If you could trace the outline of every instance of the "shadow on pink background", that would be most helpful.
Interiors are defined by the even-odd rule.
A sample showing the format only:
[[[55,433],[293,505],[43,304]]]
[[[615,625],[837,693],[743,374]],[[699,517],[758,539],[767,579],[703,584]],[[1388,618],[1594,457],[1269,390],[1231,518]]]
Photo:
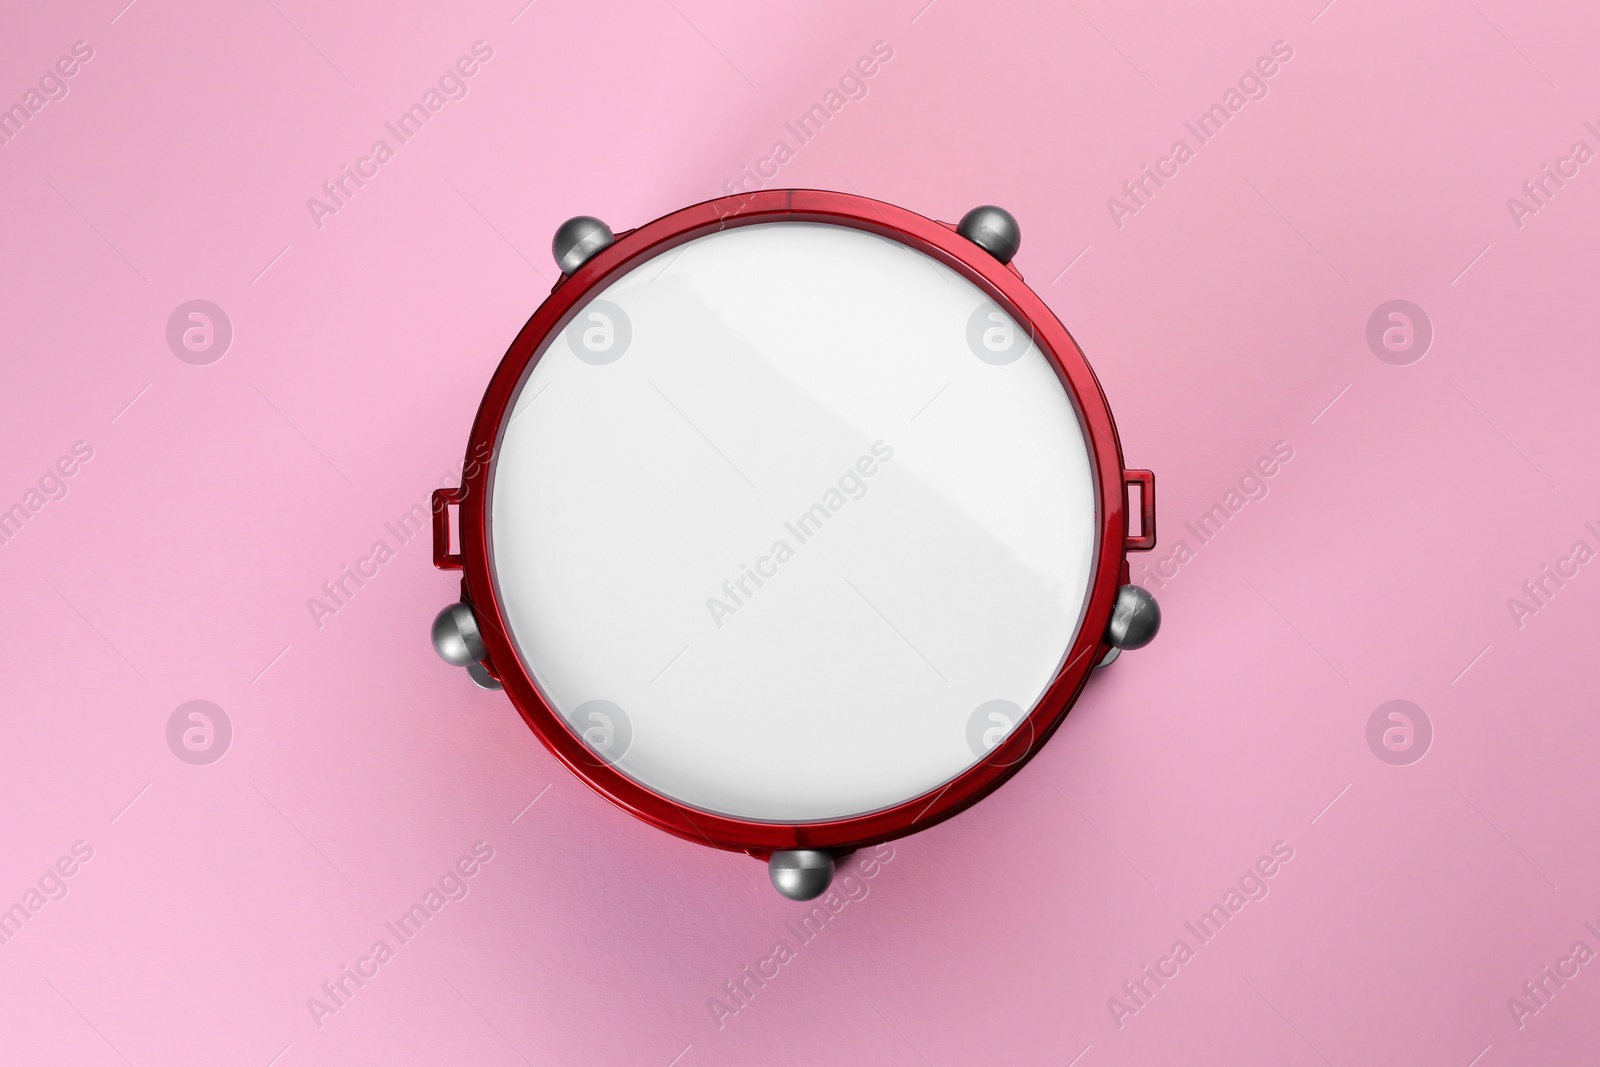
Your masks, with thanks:
[[[1600,1032],[1600,950],[1595,703],[1600,562],[1570,562],[1577,541],[1600,553],[1593,314],[1600,161],[1577,162],[1574,142],[1600,153],[1594,13],[1572,2],[1114,4],[824,3],[770,13],[714,0],[356,5],[256,0],[227,5],[111,0],[13,11],[0,50],[0,103],[41,104],[1,130],[0,508],[24,507],[0,548],[3,593],[0,902],[0,933],[0,1060],[21,1064],[1079,1064],[1531,1065],[1591,1062]],[[1000,792],[954,821],[895,843],[860,895],[805,941],[757,862],[680,842],[614,810],[554,763],[498,694],[479,693],[429,650],[427,624],[456,588],[393,524],[455,475],[490,370],[557,275],[547,242],[563,218],[588,212],[622,230],[723,192],[783,140],[794,156],[767,184],[851,190],[950,221],[980,202],[1007,205],[1024,227],[1019,267],[1079,339],[1113,402],[1129,463],[1159,473],[1162,543],[1144,576],[1166,613],[1161,639],[1097,677],[1054,741]],[[168,347],[168,316],[195,298],[223,308],[234,334],[221,360],[196,366]],[[232,725],[225,758],[204,766],[174,758],[167,721],[188,700],[213,701]],[[1397,366],[1368,347],[1368,317],[1397,298],[1421,307],[1434,336],[1421,360]],[[1432,726],[1425,759],[1388,763],[1367,738],[1375,709],[1410,700]],[[787,129],[879,41],[894,54],[807,144]],[[408,143],[385,130],[478,43],[490,55]],[[1208,943],[1187,929],[1275,847],[1293,854]],[[1275,48],[1291,54],[1206,144],[1187,129]],[[393,556],[336,614],[315,620],[306,602],[383,540]],[[394,152],[336,212],[316,219],[306,203],[385,138]],[[451,900],[404,944],[386,929],[478,847]],[[1228,512],[1226,495],[1274,446],[1292,451],[1258,498]],[[1136,201],[1123,190],[1182,139],[1194,155]],[[749,979],[782,941],[794,956],[760,986]],[[1230,516],[1208,541],[1188,529],[1216,504]]]

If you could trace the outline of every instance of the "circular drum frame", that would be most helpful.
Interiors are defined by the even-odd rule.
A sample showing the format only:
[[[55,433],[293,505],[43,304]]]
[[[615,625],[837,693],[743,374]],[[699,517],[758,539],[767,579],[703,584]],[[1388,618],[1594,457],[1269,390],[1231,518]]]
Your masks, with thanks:
[[[1120,586],[1128,581],[1126,553],[1155,547],[1154,486],[1151,472],[1125,469],[1114,421],[1100,385],[1074,339],[1020,274],[950,226],[875,200],[831,191],[770,190],[704,201],[622,234],[559,282],[515,338],[491,380],[473,425],[460,489],[439,489],[433,496],[434,563],[442,569],[463,569],[462,600],[472,607],[487,655],[483,667],[502,684],[524,721],[552,753],[597,793],[649,823],[686,839],[763,858],[778,850],[815,849],[839,854],[924,829],[964,810],[1003,784],[1055,732],[1098,662],[1112,649],[1105,636]],[[1034,707],[988,755],[936,789],[879,811],[832,820],[797,824],[751,821],[690,807],[644,787],[595,755],[566,723],[533,682],[509,634],[489,559],[492,468],[506,420],[539,351],[569,323],[582,303],[629,270],[674,247],[727,228],[775,222],[810,222],[850,227],[902,243],[961,274],[1032,333],[1035,344],[1050,361],[1075,407],[1093,468],[1097,530],[1092,582],[1082,620],[1062,666]],[[1140,485],[1140,531],[1130,536],[1127,486]],[[449,508],[458,506],[459,552],[450,553]]]

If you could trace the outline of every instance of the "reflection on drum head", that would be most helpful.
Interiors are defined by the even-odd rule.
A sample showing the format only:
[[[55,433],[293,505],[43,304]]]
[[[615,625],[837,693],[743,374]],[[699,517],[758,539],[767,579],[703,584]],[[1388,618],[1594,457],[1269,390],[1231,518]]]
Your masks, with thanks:
[[[707,235],[645,260],[580,304],[532,365],[507,413],[491,476],[490,567],[509,634],[530,677],[591,753],[650,790],[690,807],[752,821],[812,823],[877,811],[926,795],[986,758],[1018,730],[1061,667],[1083,614],[1096,557],[1096,498],[1088,451],[1073,402],[1029,332],[963,276],[905,245],[852,228],[784,221],[744,226]],[[1020,760],[1032,743],[1004,749]]]

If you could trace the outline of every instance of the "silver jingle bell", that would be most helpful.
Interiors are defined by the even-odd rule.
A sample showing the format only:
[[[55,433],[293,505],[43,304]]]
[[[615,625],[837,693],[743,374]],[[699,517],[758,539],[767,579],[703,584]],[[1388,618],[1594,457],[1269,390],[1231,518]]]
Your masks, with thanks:
[[[991,205],[984,205],[967,212],[958,225],[957,232],[988,252],[1002,264],[1008,264],[1020,248],[1020,228],[1016,219],[1004,209]]]
[[[1120,587],[1107,629],[1106,639],[1114,647],[1121,650],[1131,650],[1144,647],[1154,639],[1160,627],[1161,617],[1159,608],[1153,595],[1141,587],[1129,584]]]
[[[828,889],[836,869],[831,853],[814,850],[788,850],[773,852],[768,863],[770,880],[779,893],[792,900],[805,901],[817,898]]]
[[[557,230],[552,242],[552,253],[564,275],[570,275],[577,271],[588,259],[614,242],[614,236],[610,228],[601,220],[587,216],[578,216],[565,221]]]
[[[472,681],[479,687],[486,690],[497,691],[504,689],[502,683],[493,677],[482,663],[474,663],[466,666],[467,672]]]
[[[469,667],[488,657],[471,605],[458,601],[448,606],[437,615],[432,626],[432,641],[438,655],[446,662],[456,666]]]

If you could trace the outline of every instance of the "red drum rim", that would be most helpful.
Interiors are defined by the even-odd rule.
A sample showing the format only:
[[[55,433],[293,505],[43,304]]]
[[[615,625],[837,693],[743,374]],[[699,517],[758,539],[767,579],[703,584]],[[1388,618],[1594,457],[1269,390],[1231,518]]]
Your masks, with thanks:
[[[489,383],[472,428],[462,487],[435,493],[436,566],[463,570],[462,599],[471,605],[488,655],[487,666],[532,732],[571,772],[606,799],[648,823],[688,840],[764,858],[778,850],[813,849],[839,853],[923,830],[977,803],[1015,774],[1059,726],[1108,646],[1104,637],[1120,585],[1127,580],[1126,552],[1154,547],[1153,480],[1148,472],[1125,469],[1119,439],[1105,395],[1078,344],[1018,272],[946,225],[896,206],[852,194],[815,190],[768,190],[704,201],[622,234],[557,284],[516,336]],[[648,789],[600,759],[577,737],[532,681],[509,634],[491,564],[490,527],[492,473],[502,434],[521,384],[545,342],[567,325],[582,302],[640,263],[688,241],[733,227],[776,222],[807,222],[849,227],[899,242],[959,272],[1028,330],[1062,382],[1075,408],[1091,460],[1097,512],[1095,558],[1084,614],[1062,667],[1028,715],[983,759],[939,787],[886,809],[839,819],[799,824],[751,821],[694,808]],[[1126,486],[1141,485],[1142,529],[1129,536]],[[448,553],[447,508],[459,505],[459,554]]]

